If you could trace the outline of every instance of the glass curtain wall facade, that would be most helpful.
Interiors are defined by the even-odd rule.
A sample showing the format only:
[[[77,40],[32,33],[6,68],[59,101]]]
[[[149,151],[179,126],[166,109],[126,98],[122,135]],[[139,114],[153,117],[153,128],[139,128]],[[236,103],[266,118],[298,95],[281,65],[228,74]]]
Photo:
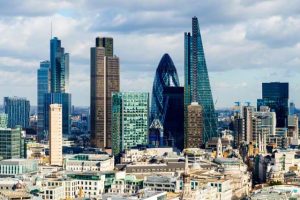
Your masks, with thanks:
[[[61,104],[62,106],[62,127],[63,125],[62,131],[63,129],[63,134],[66,135],[70,134],[70,129],[71,129],[70,125],[71,107],[71,94],[67,93],[47,93],[46,95],[45,93],[44,100],[45,104],[44,105],[44,114],[45,116],[44,125],[46,132],[49,132],[49,113],[50,105],[53,104]]]
[[[27,128],[29,127],[30,107],[30,102],[26,98],[14,97],[4,97],[4,108],[5,112],[8,116],[8,127],[11,128],[15,128],[16,126],[20,126],[23,128]]]
[[[22,136],[22,131],[20,127],[18,128],[13,129],[9,128],[0,128],[0,156],[4,159],[18,158],[22,158],[24,153],[24,139]]]
[[[288,103],[289,95],[289,87],[288,83],[272,82],[270,83],[262,83],[262,99],[258,99],[257,102],[258,109],[262,106],[267,106],[273,111],[276,113],[276,123],[277,127],[287,127],[287,122],[289,111]]]
[[[149,99],[149,93],[126,92],[122,93],[113,93],[112,98],[112,149],[114,155],[119,155],[123,150],[128,149],[135,147],[142,146],[146,146],[148,143],[148,131]]]
[[[203,118],[204,125],[203,128],[203,141],[204,143],[213,137],[217,137],[217,117],[215,111],[213,99],[210,84],[206,63],[202,41],[197,17],[192,17],[192,33],[184,33],[184,44],[185,52],[184,50],[185,64],[185,80],[184,91],[185,95],[184,99],[185,103],[185,127],[187,126],[187,107],[193,102],[198,102],[202,106]],[[185,128],[185,132],[187,131]]]
[[[0,113],[0,128],[7,128],[8,124],[8,115],[4,113]]]
[[[41,139],[40,136],[44,131],[44,95],[50,92],[50,61],[44,61],[40,63],[40,67],[37,72],[37,87],[38,95],[37,93],[38,111],[38,118],[37,127],[38,139]]]
[[[176,69],[174,64],[171,58],[168,54],[164,54],[160,61],[160,62],[157,68],[153,84],[152,92],[151,109],[150,124],[155,119],[159,119],[162,124],[164,124],[164,122],[166,114],[166,99],[164,93],[165,88],[171,86],[175,87],[179,87],[180,86],[178,77]]]

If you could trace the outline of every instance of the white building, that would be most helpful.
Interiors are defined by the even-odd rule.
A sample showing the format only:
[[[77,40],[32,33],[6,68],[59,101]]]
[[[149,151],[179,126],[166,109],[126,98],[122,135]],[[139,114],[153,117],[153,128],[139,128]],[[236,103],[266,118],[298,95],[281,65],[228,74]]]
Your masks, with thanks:
[[[43,187],[42,190],[43,190],[42,193],[42,199],[47,200],[61,200],[65,199],[64,187],[62,186],[52,186],[50,187]]]
[[[62,144],[63,140],[62,135],[62,105],[60,104],[52,104],[50,105],[49,118],[49,131],[50,135],[49,139],[50,159],[50,163],[51,165],[62,166],[63,157],[62,154]]]
[[[144,178],[144,188],[148,188],[154,191],[158,191],[175,192],[179,192],[181,191],[180,184],[181,181],[176,177],[170,176],[163,176],[157,175],[155,176],[149,176]]]
[[[64,169],[68,171],[82,172],[83,171],[113,171],[114,169],[114,157],[107,154],[78,154],[76,155],[69,155],[64,158]]]

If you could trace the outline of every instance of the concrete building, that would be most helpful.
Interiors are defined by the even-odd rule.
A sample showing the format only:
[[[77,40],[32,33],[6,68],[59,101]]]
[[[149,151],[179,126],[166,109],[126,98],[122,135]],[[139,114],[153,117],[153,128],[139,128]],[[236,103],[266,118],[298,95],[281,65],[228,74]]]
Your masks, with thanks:
[[[43,187],[42,189],[42,193],[41,195],[43,200],[61,200],[65,199],[64,187],[62,186],[53,186],[49,187]]]
[[[4,160],[0,161],[0,175],[9,175],[11,176],[18,175],[33,174],[38,172],[38,163],[36,160],[20,159],[6,159],[8,160]]]
[[[114,169],[114,157],[111,156],[107,154],[78,154],[76,155],[69,155],[64,158],[64,169],[68,171],[82,172],[87,171],[99,171],[97,172],[106,171],[113,171]]]
[[[158,191],[175,192],[180,192],[182,188],[180,183],[182,182],[176,177],[172,176],[153,175],[152,176],[148,176],[144,178],[144,188],[149,188],[154,191]]]
[[[192,102],[191,105],[188,106],[187,111],[187,125],[186,127],[187,129],[185,141],[185,148],[199,148],[203,143],[203,126],[202,109],[201,105],[200,105],[196,102]]]
[[[91,77],[90,88],[91,100],[90,104],[91,118],[91,141],[92,145],[96,147],[101,148],[111,147],[111,126],[112,92],[119,92],[120,86],[119,58],[113,55],[113,39],[104,37],[105,38],[96,38],[96,47],[91,47]]]
[[[62,106],[59,104],[54,104],[50,105],[49,125],[50,136],[49,140],[50,158],[50,164],[53,165],[62,166],[63,157],[62,156],[62,110]]]

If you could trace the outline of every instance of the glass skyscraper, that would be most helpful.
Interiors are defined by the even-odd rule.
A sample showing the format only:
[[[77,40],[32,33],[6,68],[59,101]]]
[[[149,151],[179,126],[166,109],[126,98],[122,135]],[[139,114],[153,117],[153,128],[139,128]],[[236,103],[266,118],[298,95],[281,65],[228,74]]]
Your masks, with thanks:
[[[262,99],[258,99],[257,101],[257,105],[258,109],[262,106],[268,106],[271,110],[272,111],[276,113],[276,126],[279,127],[287,127],[287,122],[289,111],[288,103],[289,95],[289,84],[287,83],[276,82],[273,82],[269,83],[262,83]]]
[[[44,95],[50,92],[50,61],[43,61],[40,63],[40,67],[37,72],[37,97],[38,111],[37,109],[38,117],[37,128],[38,138],[44,131]]]
[[[113,93],[112,98],[112,150],[114,155],[117,155],[123,151],[123,150],[133,148],[133,147],[144,146],[148,144],[148,133],[149,97],[149,93],[125,92],[121,92],[119,93]]]
[[[54,38],[50,40],[50,53],[51,73],[51,92],[54,93],[68,93],[69,91],[69,54],[65,53],[64,49],[61,45],[61,40],[60,40],[56,37],[54,37]]]
[[[4,97],[4,108],[5,112],[8,116],[8,127],[11,128],[15,128],[16,126],[20,126],[23,128],[27,128],[29,127],[30,107],[30,102],[26,98],[14,97]]]
[[[164,54],[160,61],[158,66],[156,72],[153,84],[152,92],[151,109],[150,124],[155,119],[159,119],[159,120],[163,125],[166,113],[166,99],[164,95],[164,91],[166,87],[175,86],[173,87],[178,87],[180,86],[178,77],[176,69],[174,64],[171,58],[168,54]]]
[[[63,134],[65,135],[70,134],[71,130],[70,124],[71,110],[71,94],[67,93],[46,93],[44,97],[44,114],[45,118],[44,123],[45,130],[49,131],[49,109],[51,104],[61,104],[62,106],[62,126]]]
[[[187,126],[187,107],[193,102],[198,102],[202,108],[203,123],[204,123],[203,129],[203,133],[202,142],[204,143],[211,138],[217,136],[217,117],[215,111],[214,105],[209,79],[206,63],[202,41],[197,17],[192,17],[192,33],[184,33],[184,48],[185,76],[184,92],[185,116],[185,127]],[[186,134],[187,129],[185,128],[185,134]]]
[[[4,113],[0,113],[0,128],[7,128],[8,124],[8,115]]]

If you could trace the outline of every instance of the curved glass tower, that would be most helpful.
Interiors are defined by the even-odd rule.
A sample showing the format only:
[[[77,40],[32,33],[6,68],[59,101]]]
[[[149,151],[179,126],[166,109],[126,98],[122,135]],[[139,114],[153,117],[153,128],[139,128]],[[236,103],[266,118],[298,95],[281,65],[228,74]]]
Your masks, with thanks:
[[[168,102],[165,102],[167,98],[164,98],[164,90],[168,87],[172,86],[177,87],[179,87],[179,81],[176,69],[174,64],[171,58],[168,54],[164,54],[160,61],[160,62],[157,68],[153,84],[152,95],[151,108],[150,125],[154,119],[159,119],[159,120],[163,125],[164,123],[165,115],[167,106],[164,105]]]

